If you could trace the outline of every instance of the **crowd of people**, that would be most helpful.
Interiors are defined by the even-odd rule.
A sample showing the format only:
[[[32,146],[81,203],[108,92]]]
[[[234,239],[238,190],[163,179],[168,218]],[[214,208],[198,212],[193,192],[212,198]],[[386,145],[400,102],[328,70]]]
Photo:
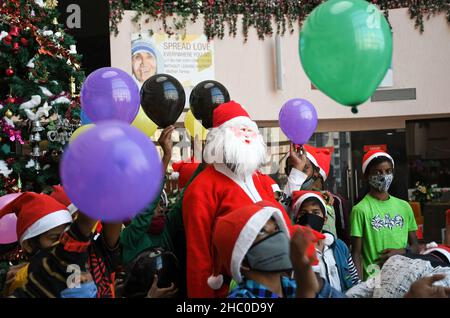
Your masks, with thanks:
[[[240,104],[232,101],[218,106],[213,113],[213,126],[208,133],[201,161],[175,163],[173,167],[178,177],[178,191],[174,204],[168,201],[164,182],[160,194],[146,209],[130,220],[114,224],[92,219],[78,210],[65,193],[63,185],[55,185],[51,195],[25,192],[0,210],[0,217],[10,213],[17,214],[17,242],[0,246],[0,288],[3,297],[98,298],[163,298],[167,297],[192,298],[295,298],[450,297],[450,222],[447,222],[446,239],[442,244],[419,244],[416,234],[417,225],[409,203],[388,194],[395,172],[395,159],[382,150],[372,150],[365,154],[361,169],[370,188],[369,193],[342,218],[343,197],[324,188],[330,169],[332,154],[327,148],[318,148],[307,145],[291,145],[286,172],[289,180],[283,189],[268,176],[259,171],[267,159],[267,148],[256,124]],[[164,154],[160,161],[166,170],[170,164],[173,144],[171,138],[174,127],[170,126],[164,129],[158,141]]]

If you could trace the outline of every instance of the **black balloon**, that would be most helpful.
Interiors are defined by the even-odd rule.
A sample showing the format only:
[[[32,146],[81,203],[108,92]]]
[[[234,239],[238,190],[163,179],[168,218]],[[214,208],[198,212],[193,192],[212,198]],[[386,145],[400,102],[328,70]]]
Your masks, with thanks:
[[[156,124],[160,127],[164,128],[175,123],[180,116],[184,108],[186,100],[185,92],[182,86],[178,80],[172,76],[167,74],[156,74],[145,81],[141,89],[141,106],[148,117]]]
[[[219,105],[230,101],[230,96],[228,90],[220,83],[216,81],[211,80],[207,80],[202,82],[195,86],[190,95],[190,106],[193,114],[196,119],[200,121],[204,127],[208,129],[212,127],[212,123],[213,111]]]

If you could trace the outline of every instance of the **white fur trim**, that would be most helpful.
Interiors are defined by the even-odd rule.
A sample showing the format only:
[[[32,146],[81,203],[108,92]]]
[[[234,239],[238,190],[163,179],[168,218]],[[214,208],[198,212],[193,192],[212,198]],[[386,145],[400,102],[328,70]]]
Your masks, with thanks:
[[[426,245],[426,249],[429,249],[438,247],[438,244],[437,243],[433,241],[434,242],[431,242],[427,244]]]
[[[173,171],[169,176],[169,180],[178,180],[179,178],[179,172]]]
[[[76,211],[77,213],[78,209],[72,202],[67,208],[71,215],[73,215]]]
[[[325,213],[325,217],[327,210],[326,205],[322,197],[314,193],[305,193],[297,199],[297,200],[294,204],[293,209],[295,217],[296,216],[300,207],[305,200],[312,197],[317,198],[322,205],[324,209]]]
[[[220,289],[223,284],[223,275],[219,274],[221,275],[216,276],[212,276],[208,277],[207,282],[208,286],[213,289],[216,290]]]
[[[392,157],[388,154],[385,152],[380,151],[375,153],[368,158],[367,159],[367,160],[363,162],[362,169],[363,174],[364,174],[367,167],[370,162],[374,159],[378,157],[386,157],[391,160],[394,169],[394,161]]]
[[[60,225],[72,222],[72,217],[68,210],[60,210],[49,214],[41,218],[31,225],[23,234],[20,238],[21,245],[25,240],[35,237],[52,229]]]
[[[284,220],[282,212],[280,210],[273,207],[264,207],[253,215],[247,222],[241,231],[233,249],[230,268],[233,279],[239,284],[242,280],[240,269],[241,265],[244,258],[260,231],[271,217],[274,217],[279,227],[286,235],[290,236],[288,228]]]
[[[449,252],[446,250],[442,248],[436,247],[437,248],[432,248],[425,251],[423,254],[428,254],[434,251],[438,252],[445,256],[450,263],[450,252]]]
[[[221,173],[229,178],[237,184],[247,195],[254,203],[261,201],[262,201],[262,199],[254,184],[252,175],[246,177],[245,180],[242,180],[232,171],[224,164],[214,164],[214,166],[215,170]]]
[[[309,160],[318,168],[319,168],[319,172],[321,175],[324,181],[326,181],[327,177],[327,176],[324,170],[317,162],[313,155],[306,151],[306,155]]]
[[[258,127],[256,123],[248,117],[244,116],[237,116],[223,123],[222,125],[218,126],[219,127],[223,127],[223,128],[240,126],[244,125],[255,130],[256,132],[258,129]]]
[[[333,235],[330,233],[323,233],[325,237],[324,242],[324,243],[326,246],[330,246],[334,243],[335,239]]]
[[[273,192],[281,192],[281,190],[278,184],[275,183],[271,185]]]

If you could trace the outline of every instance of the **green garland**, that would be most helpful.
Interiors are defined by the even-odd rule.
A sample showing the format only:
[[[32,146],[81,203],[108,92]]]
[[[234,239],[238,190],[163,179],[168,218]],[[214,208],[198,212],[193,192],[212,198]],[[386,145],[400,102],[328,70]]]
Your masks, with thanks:
[[[188,20],[195,22],[201,13],[204,17],[204,33],[210,39],[217,37],[221,39],[225,36],[225,26],[228,26],[228,36],[236,36],[238,15],[242,15],[243,24],[242,29],[244,37],[248,39],[248,32],[251,27],[255,28],[260,39],[270,36],[274,33],[283,35],[286,31],[293,32],[295,24],[300,25],[307,15],[324,0],[306,0],[302,1],[282,0],[206,0],[191,1],[183,0],[174,1],[128,0],[110,0],[110,18],[111,32],[118,35],[118,25],[122,19],[124,10],[133,10],[138,12],[132,21],[137,22],[141,16],[147,16],[146,23],[152,18],[162,20],[164,32],[170,35],[186,27]],[[388,15],[388,10],[398,8],[409,8],[410,17],[415,20],[415,25],[422,33],[424,30],[424,20],[435,14],[444,13],[450,23],[450,0],[373,0],[369,1],[377,5]],[[173,19],[173,26],[168,25],[168,19]],[[272,21],[276,22],[276,30],[273,30]]]

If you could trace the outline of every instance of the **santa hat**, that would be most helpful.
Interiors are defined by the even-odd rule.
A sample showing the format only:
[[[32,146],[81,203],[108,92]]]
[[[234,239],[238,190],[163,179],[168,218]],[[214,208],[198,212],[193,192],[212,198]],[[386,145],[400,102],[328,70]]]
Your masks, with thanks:
[[[71,201],[67,195],[63,187],[59,185],[55,186],[53,186],[53,192],[49,195],[53,198],[60,203],[66,206],[71,215],[78,211],[78,209]]]
[[[255,122],[251,120],[249,115],[245,109],[239,104],[234,101],[229,101],[231,102],[224,103],[215,108],[213,112],[213,128],[216,128],[220,126],[225,123],[229,125],[234,125],[245,124],[251,126],[256,126]]]
[[[208,278],[208,285],[213,289],[219,289],[223,283],[223,277],[220,273],[221,269],[225,269],[226,273],[234,279],[239,284],[242,280],[240,269],[242,261],[259,233],[269,219],[273,216],[281,231],[282,231],[289,237],[289,230],[286,224],[281,211],[273,206],[264,206],[260,204],[255,204],[240,208],[231,212],[224,216],[217,218],[213,234],[212,241],[213,245],[212,249],[213,267],[213,275]]]
[[[37,236],[63,224],[70,223],[72,222],[72,218],[66,207],[51,197],[45,194],[40,194],[32,192],[25,192],[0,210],[0,218],[9,213],[15,213],[17,217],[17,236],[21,244],[26,240]]]
[[[173,174],[178,173],[178,188],[180,189],[184,188],[197,169],[200,163],[196,163],[192,161],[190,162],[179,161],[181,162],[176,162],[172,164],[172,165],[174,172]]]
[[[436,242],[432,242],[426,245],[426,251],[423,252],[423,254],[428,254],[432,252],[437,252],[441,254],[442,256],[446,258],[449,263],[450,261],[450,247],[445,245],[439,244],[439,246]]]
[[[306,155],[309,160],[318,168],[321,175],[324,181],[326,180],[329,173],[331,160],[332,156],[332,150],[329,148],[317,148],[310,145],[305,144],[303,146],[306,151]]]
[[[323,208],[325,212],[327,211],[325,202],[321,193],[322,192],[316,191],[305,191],[301,190],[303,191],[294,191],[292,194],[292,201],[293,209],[295,217],[296,217],[300,208],[304,201],[308,199],[309,198],[316,198],[319,202]]]
[[[394,161],[392,157],[387,153],[381,150],[377,149],[374,149],[369,151],[364,155],[362,165],[362,170],[363,174],[364,174],[370,162],[376,158],[381,157],[385,157],[389,159],[392,163],[392,164],[394,168]]]

